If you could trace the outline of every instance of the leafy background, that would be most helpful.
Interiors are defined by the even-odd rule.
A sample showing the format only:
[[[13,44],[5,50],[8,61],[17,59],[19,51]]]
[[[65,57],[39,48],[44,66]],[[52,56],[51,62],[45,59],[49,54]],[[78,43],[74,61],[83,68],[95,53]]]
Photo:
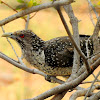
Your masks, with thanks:
[[[3,100],[20,100],[35,97],[35,96],[40,94],[51,88],[56,86],[60,84],[55,84],[47,82],[42,76],[35,74],[37,75],[33,75],[29,73],[23,71],[17,68],[12,65],[1,59],[0,60],[0,99]],[[47,8],[49,9],[42,10],[38,12],[37,13],[30,21],[29,24],[29,29],[31,29],[33,31],[44,40],[48,40],[56,37],[63,36],[67,35],[64,28],[56,11],[54,8]],[[91,35],[93,33],[94,27],[89,17],[90,17],[89,14],[88,5],[87,1],[83,0],[77,0],[76,2],[72,4],[75,14],[80,21],[79,24],[79,33],[82,34],[89,34]],[[19,30],[25,29],[25,21],[21,18],[18,19],[13,21],[3,26],[6,32],[13,32]],[[4,53],[8,56],[16,60],[17,60],[13,51],[8,43],[5,38],[2,38],[1,36],[3,33],[0,27],[0,50],[0,51]],[[21,3],[22,0],[17,0],[19,1],[13,0],[3,0],[3,1],[19,11],[27,8],[33,6],[32,4],[33,0],[27,3],[27,7],[25,8],[24,9],[22,5],[24,4],[23,2]],[[17,12],[15,12],[6,6],[2,3],[0,5],[0,20],[1,20],[16,13]],[[18,45],[12,40],[11,41],[15,48],[19,56],[21,56],[21,51]],[[39,4],[42,3],[50,1],[48,0],[36,0],[38,1],[34,1],[34,6]],[[71,24],[70,26],[68,17],[64,11],[63,13],[70,28],[71,30]],[[94,2],[95,0],[93,2],[95,7],[96,7],[99,9],[99,0],[98,1],[98,2]],[[62,100],[67,100],[71,94],[72,93],[68,93],[68,95],[64,97],[64,99]],[[93,78],[93,76],[91,76],[86,80],[91,81]],[[31,66],[24,60],[25,64],[29,66],[30,68],[34,68]],[[83,87],[87,87],[91,84],[82,85]],[[96,75],[100,68],[98,68],[95,72]],[[96,18],[94,15],[94,20],[95,22]],[[50,100],[50,98],[46,99],[46,100]],[[81,98],[77,99],[79,100],[83,99]],[[21,5],[20,7],[18,6]],[[35,14],[30,14],[33,15]]]

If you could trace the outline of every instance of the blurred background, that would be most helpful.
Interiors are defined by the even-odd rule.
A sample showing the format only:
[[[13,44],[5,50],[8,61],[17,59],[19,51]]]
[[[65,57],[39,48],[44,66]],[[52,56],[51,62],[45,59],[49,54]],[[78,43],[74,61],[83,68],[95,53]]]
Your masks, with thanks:
[[[47,82],[42,76],[35,74],[34,75],[26,72],[22,70],[17,68],[9,63],[0,58],[0,99],[3,100],[20,100],[25,99],[32,98],[60,84],[55,83],[57,84]],[[67,35],[59,17],[55,9],[54,8],[51,8],[43,10],[37,12],[35,16],[30,20],[28,29],[30,29],[34,32],[40,37],[44,40],[48,40],[53,38],[61,36],[65,36]],[[79,25],[79,33],[82,34],[87,34],[91,35],[93,33],[94,27],[90,19],[88,4],[87,0],[77,0],[76,2],[72,3],[72,6],[76,17],[80,20]],[[3,27],[5,30],[5,32],[13,32],[19,30],[25,29],[25,21],[21,18],[19,18],[3,26]],[[8,56],[16,60],[18,60],[17,59],[11,47],[7,41],[6,38],[2,38],[1,36],[3,33],[1,27],[0,29],[0,51],[7,55]],[[3,4],[0,4],[0,20],[1,20],[16,13],[14,11]],[[16,0],[15,0],[2,0],[6,3],[13,7],[19,4],[18,3]],[[13,44],[16,51],[20,58],[21,54],[21,51],[18,45],[12,40],[11,41],[12,45]],[[69,19],[66,13],[63,10],[63,13],[70,28],[70,30],[72,30],[69,21]],[[63,99],[64,100],[68,100],[68,99],[71,94],[72,93],[68,93]],[[93,76],[91,76],[86,80],[89,81],[90,81],[94,79]],[[24,61],[26,65],[30,67],[30,68],[34,68],[33,67],[26,63],[28,62]],[[83,85],[81,86],[86,88],[86,87],[90,86],[90,84]],[[99,67],[94,73],[97,74],[100,69]],[[94,20],[96,20],[96,18],[94,15]],[[50,98],[49,98],[45,100],[50,100]],[[77,99],[80,100],[82,100],[82,98]],[[34,12],[33,14],[30,15],[34,15]]]

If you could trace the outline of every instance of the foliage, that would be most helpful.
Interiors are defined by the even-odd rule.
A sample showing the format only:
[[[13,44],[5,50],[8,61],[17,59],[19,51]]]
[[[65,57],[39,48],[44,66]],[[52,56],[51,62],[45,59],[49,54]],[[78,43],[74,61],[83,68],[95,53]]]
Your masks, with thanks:
[[[18,0],[16,1],[20,3],[21,4],[17,6],[16,9],[17,10],[23,10],[33,6],[39,5],[41,0]]]
[[[100,0],[91,0],[94,6],[95,7],[96,7],[100,6]]]

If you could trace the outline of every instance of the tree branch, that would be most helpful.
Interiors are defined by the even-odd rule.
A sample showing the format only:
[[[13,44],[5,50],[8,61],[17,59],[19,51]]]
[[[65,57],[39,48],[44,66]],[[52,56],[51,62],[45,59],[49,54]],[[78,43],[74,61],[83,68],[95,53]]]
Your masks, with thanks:
[[[71,5],[65,5],[64,8],[68,15],[70,20],[70,22],[72,26],[74,36],[74,40],[80,49],[79,35],[78,28],[78,20],[74,15],[74,13],[72,9]],[[80,56],[77,51],[78,50],[74,49],[74,57],[72,58],[74,58],[73,62],[73,66],[72,71],[71,78],[75,78],[77,72],[79,68],[80,62]],[[61,99],[67,92],[66,90],[65,92],[55,95],[55,96],[52,100],[58,99],[59,97],[59,100],[61,100]],[[63,13],[59,13],[61,12],[60,8],[59,10],[57,8],[58,13],[61,14]],[[62,16],[64,15],[59,15]],[[60,10],[60,12],[58,11]]]
[[[68,91],[65,91],[61,93],[55,95],[51,100],[62,100],[63,96],[64,97],[67,92]]]
[[[86,100],[87,97],[89,93],[90,93],[93,86],[97,79],[100,74],[100,70],[99,72],[92,83],[89,90],[87,92],[85,96],[84,100]]]
[[[1,0],[0,2],[2,3],[13,10],[14,11],[18,13],[18,11],[9,5],[3,1]]]
[[[14,11],[18,13],[18,11],[6,3],[2,1],[0,2],[2,3],[13,10]],[[26,19],[23,17],[25,21],[26,23]]]
[[[69,37],[73,45],[77,51],[83,59],[86,65],[87,71],[90,72],[90,69],[89,64],[86,57],[83,52],[82,52],[80,48],[78,48],[78,47],[72,36],[70,31],[64,18],[62,15],[62,13],[59,6],[58,8],[57,6],[57,8],[59,11],[58,12],[62,22]]]
[[[94,49],[94,53],[96,53],[100,52],[100,42],[99,44],[100,38],[98,41],[98,37],[100,29],[100,17],[98,17],[97,21],[93,34],[93,41]]]
[[[76,100],[78,97],[85,96],[85,95],[90,88],[91,87],[84,89],[76,91],[76,92],[72,94],[69,100]],[[96,89],[100,88],[100,85],[95,85],[91,88],[91,92],[86,96],[90,96],[93,95],[93,91]]]
[[[8,38],[6,38],[8,42],[12,48],[12,49],[14,52],[17,58],[19,59],[19,58],[13,46]],[[5,31],[2,25],[1,28],[3,32],[4,34],[5,32]]]
[[[96,93],[93,94],[95,95],[93,95],[88,99],[86,100],[99,100],[100,98],[100,91]]]
[[[37,74],[41,75],[45,77],[47,75],[37,69],[31,69],[27,67],[24,65],[19,64],[18,62],[12,59],[4,54],[0,52],[0,58],[1,58],[10,63],[18,68],[19,68],[25,71],[33,74]],[[51,79],[60,84],[61,84],[65,82],[54,77],[51,77]]]
[[[58,86],[51,89],[41,94],[36,97],[35,97],[32,99],[29,100],[41,100],[46,99],[46,98],[51,96],[55,94],[58,94],[64,91],[66,91],[70,89],[75,88],[77,86],[91,74],[100,64],[100,57],[96,62],[95,60],[95,64],[94,62],[91,66],[93,66],[93,71],[92,69],[91,73],[89,73],[86,71],[80,75],[80,76],[73,80],[69,82],[67,82]],[[85,67],[85,66],[84,65],[84,67]]]
[[[78,20],[75,16],[72,8],[71,5],[64,5],[64,8],[70,19],[70,22],[72,26],[73,34],[74,40],[80,50],[80,42],[79,39],[80,41],[79,37],[78,24]],[[80,62],[80,56],[76,49],[74,47],[74,58],[73,56],[74,59],[73,64],[72,75],[75,75],[77,72],[79,68]]]
[[[59,5],[62,6],[60,5],[64,5],[69,4],[73,2],[73,0],[62,0],[58,1],[55,1],[53,4],[52,2],[46,3],[32,7],[25,10],[19,12],[15,14],[4,19],[0,21],[0,26],[4,25],[16,19],[26,15],[34,12],[37,11],[47,8],[52,7]]]
[[[25,26],[25,30],[29,29],[28,28],[30,18],[30,14],[28,15],[27,16],[27,20]]]
[[[95,9],[90,0],[87,0],[89,4],[89,5],[93,10],[97,18],[99,17],[99,16]]]

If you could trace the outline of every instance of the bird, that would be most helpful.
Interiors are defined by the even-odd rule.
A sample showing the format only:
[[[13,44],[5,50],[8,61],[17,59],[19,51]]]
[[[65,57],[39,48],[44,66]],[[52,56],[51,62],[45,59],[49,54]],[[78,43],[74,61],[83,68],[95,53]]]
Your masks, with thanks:
[[[63,36],[54,38],[47,41],[42,40],[42,39],[33,32],[30,30],[20,30],[18,31],[6,33],[3,34],[2,37],[7,37],[12,39],[16,41],[20,47],[22,51],[22,53],[24,57],[27,61],[28,62],[37,69],[38,69],[48,75],[53,76],[70,76],[72,72],[73,60],[74,51],[74,47],[72,43],[71,42],[70,38],[67,36]],[[86,40],[91,36],[87,35],[80,35],[80,47],[83,53],[87,56],[86,47]],[[89,54],[92,55],[93,53],[93,44],[92,40],[89,40],[88,43]],[[100,41],[100,38],[99,39]],[[81,62],[82,64],[82,61]]]

